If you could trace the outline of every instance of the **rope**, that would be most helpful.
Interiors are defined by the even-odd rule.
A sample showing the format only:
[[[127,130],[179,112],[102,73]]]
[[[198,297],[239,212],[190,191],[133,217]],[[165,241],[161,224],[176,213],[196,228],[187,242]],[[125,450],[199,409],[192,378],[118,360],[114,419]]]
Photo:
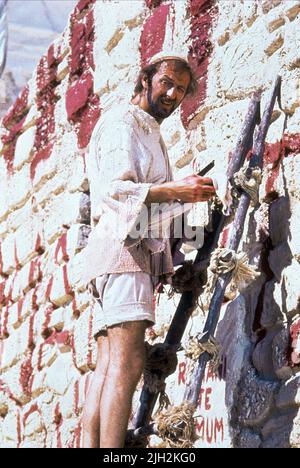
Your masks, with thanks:
[[[160,447],[173,448],[192,448],[197,438],[195,431],[194,418],[193,417],[196,407],[187,400],[180,405],[175,407],[171,407],[156,415],[154,421],[157,426],[158,436],[163,440],[163,444],[160,444]]]
[[[193,361],[193,363],[189,370],[191,373],[194,369],[195,365],[198,361],[201,355],[205,353],[205,352],[211,355],[211,364],[213,371],[216,371],[220,365],[221,361],[221,347],[213,336],[210,336],[206,342],[200,342],[200,340],[207,333],[205,333],[190,339],[188,346],[185,351],[185,356]]]
[[[152,346],[148,343],[145,343],[146,349],[146,359],[144,371],[144,388],[153,393],[160,393],[159,406],[160,410],[169,406],[170,402],[169,398],[165,390],[166,386],[165,379],[170,375],[175,372],[178,362],[176,352],[177,348],[163,343],[158,343]]]
[[[211,298],[213,293],[219,276],[232,272],[232,278],[227,290],[226,291],[226,297],[232,300],[236,297],[237,291],[247,283],[255,280],[260,274],[254,265],[249,265],[249,260],[247,254],[242,252],[238,253],[230,249],[224,248],[217,248],[212,255],[208,272],[208,280],[204,292],[204,306],[207,311],[211,302]]]
[[[250,178],[248,174],[250,169],[246,166],[241,168],[238,172],[234,174],[233,178],[233,182],[234,188],[242,189],[245,192],[250,196],[252,206],[256,206],[259,201],[259,190],[262,179],[262,172],[260,168],[256,167],[252,169]]]

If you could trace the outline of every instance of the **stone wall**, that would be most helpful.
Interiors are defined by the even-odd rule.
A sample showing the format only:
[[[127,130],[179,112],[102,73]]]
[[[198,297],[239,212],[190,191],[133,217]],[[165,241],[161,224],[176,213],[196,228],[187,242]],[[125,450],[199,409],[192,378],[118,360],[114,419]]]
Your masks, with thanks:
[[[262,87],[264,104],[272,82],[279,72],[282,76],[282,111],[275,109],[266,147],[264,175],[260,196],[262,205],[249,213],[241,246],[259,268],[261,276],[233,301],[223,305],[217,336],[222,348],[222,364],[217,375],[208,368],[200,397],[196,423],[198,435],[197,447],[300,447],[299,386],[300,340],[299,296],[300,250],[299,224],[300,172],[300,2],[285,0],[244,1],[182,0],[173,1],[141,0],[116,2],[80,0],[64,32],[42,57],[28,84],[2,121],[1,131],[0,252],[0,447],[81,447],[80,417],[85,396],[95,364],[95,344],[93,340],[93,303],[81,280],[81,268],[85,245],[90,231],[88,182],[85,171],[90,136],[108,96],[118,92],[131,94],[137,72],[146,59],[169,45],[186,50],[199,79],[199,91],[196,97],[185,102],[180,110],[163,124],[162,128],[176,178],[191,173],[191,160],[197,155],[199,165],[204,166],[214,158],[220,170],[225,171],[228,158],[235,144],[252,92]],[[157,324],[147,337],[153,343],[162,340],[179,299],[162,295],[156,306]],[[190,370],[184,352],[180,352],[177,372],[168,379],[167,390],[174,405],[181,402]],[[182,344],[202,330],[205,316],[199,307],[188,325]],[[196,224],[208,222],[207,206],[198,205],[191,216]],[[221,244],[226,246],[227,230],[222,235]]]

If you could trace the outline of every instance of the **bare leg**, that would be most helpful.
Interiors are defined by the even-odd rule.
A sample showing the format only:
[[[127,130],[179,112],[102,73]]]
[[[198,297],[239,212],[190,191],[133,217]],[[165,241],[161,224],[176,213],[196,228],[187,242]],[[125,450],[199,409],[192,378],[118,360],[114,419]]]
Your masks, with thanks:
[[[96,368],[93,375],[91,383],[84,406],[83,417],[83,448],[99,448],[100,440],[100,403],[101,395],[109,361],[109,344],[108,337],[100,336],[97,341],[98,349]]]
[[[144,337],[146,326],[146,321],[133,321],[112,327],[108,329],[109,347],[109,367],[106,376],[103,391],[101,396],[100,409],[101,418],[100,425],[100,448],[122,448],[124,445],[134,392],[143,372],[145,357]]]

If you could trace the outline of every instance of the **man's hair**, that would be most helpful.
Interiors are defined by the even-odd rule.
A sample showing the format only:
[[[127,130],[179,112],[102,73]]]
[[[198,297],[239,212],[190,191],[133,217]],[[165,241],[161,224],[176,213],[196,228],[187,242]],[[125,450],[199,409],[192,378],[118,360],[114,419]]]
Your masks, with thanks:
[[[151,64],[141,69],[140,71],[135,85],[133,98],[134,97],[141,93],[143,89],[142,81],[145,75],[147,76],[148,82],[152,82],[153,76],[157,73],[159,69],[161,64],[167,60],[162,59],[162,60],[154,64]],[[198,83],[196,79],[195,75],[193,71],[187,62],[182,62],[184,61],[174,59],[175,65],[175,71],[180,73],[187,72],[190,74],[191,79],[189,85],[187,89],[186,96],[190,95],[193,96],[196,94],[198,87]]]

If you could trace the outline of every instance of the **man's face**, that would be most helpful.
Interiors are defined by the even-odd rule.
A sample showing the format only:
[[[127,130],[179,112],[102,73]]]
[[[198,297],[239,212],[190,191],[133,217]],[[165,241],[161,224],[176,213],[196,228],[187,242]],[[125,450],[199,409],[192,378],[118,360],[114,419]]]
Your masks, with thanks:
[[[158,120],[162,120],[170,116],[181,103],[185,96],[191,79],[188,71],[180,72],[176,71],[175,62],[170,60],[161,63],[158,72],[153,77],[151,83],[148,83],[147,97],[150,114]]]

